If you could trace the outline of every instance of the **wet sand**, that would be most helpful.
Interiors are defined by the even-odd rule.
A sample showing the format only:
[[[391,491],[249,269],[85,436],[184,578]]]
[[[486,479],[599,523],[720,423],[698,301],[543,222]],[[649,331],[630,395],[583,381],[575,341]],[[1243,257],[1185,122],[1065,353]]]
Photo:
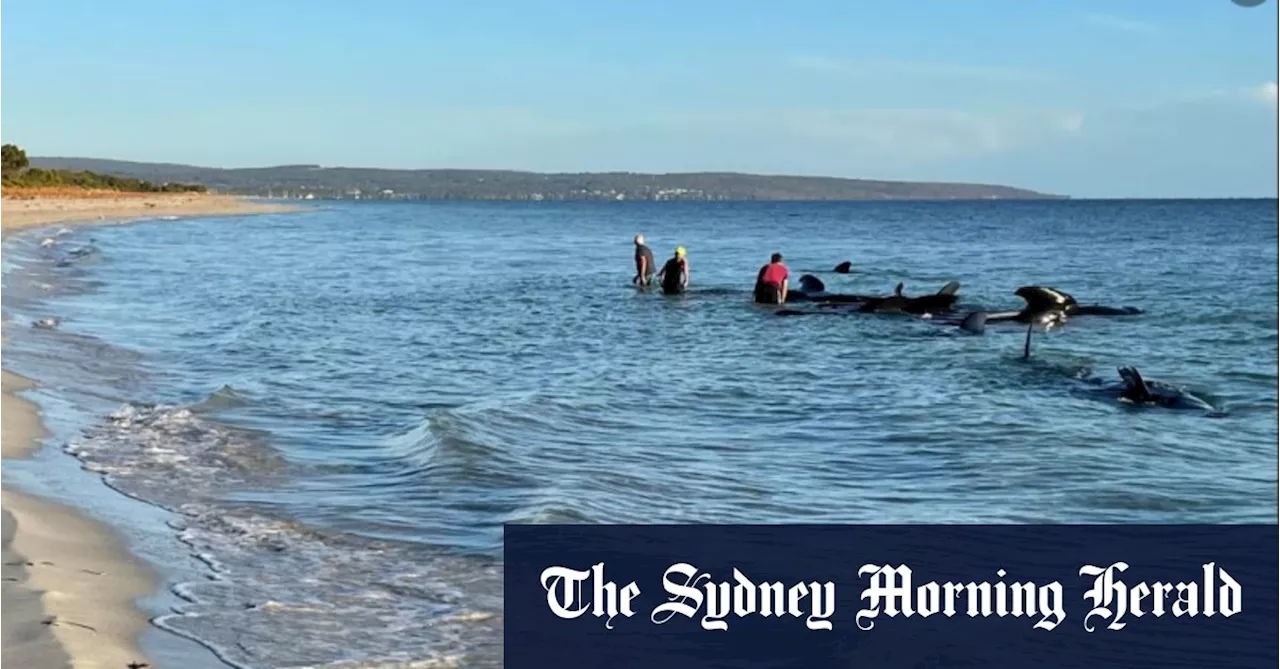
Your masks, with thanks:
[[[107,527],[82,517],[69,509],[19,492],[5,486],[0,494],[3,511],[3,660],[6,664],[34,669],[45,667],[122,667],[142,659],[135,640],[147,624],[146,618],[133,604],[134,600],[153,591],[156,582],[149,567],[132,557]],[[33,386],[31,380],[3,371],[2,439],[4,459],[25,458],[35,451],[46,433],[34,404],[16,394]]]
[[[135,600],[152,592],[156,584],[153,570],[130,555],[109,528],[84,518],[73,510],[5,488],[2,492],[4,531],[4,661],[18,667],[121,668],[135,662],[147,662],[136,643],[149,622],[134,605]]]
[[[139,651],[138,640],[148,625],[147,618],[135,604],[136,600],[155,591],[159,578],[149,565],[129,553],[121,539],[107,526],[84,517],[71,508],[2,485],[3,554],[3,663],[7,666],[39,669],[67,667],[75,669],[122,668],[138,662],[156,666]],[[4,234],[45,225],[110,222],[165,215],[190,216],[235,215],[297,211],[297,207],[259,203],[232,196],[193,194],[148,194],[84,193],[32,196],[28,191],[4,192],[0,221]],[[48,433],[40,419],[37,406],[19,394],[36,386],[34,381],[3,370],[3,401],[0,430],[4,460],[27,458],[37,450]]]

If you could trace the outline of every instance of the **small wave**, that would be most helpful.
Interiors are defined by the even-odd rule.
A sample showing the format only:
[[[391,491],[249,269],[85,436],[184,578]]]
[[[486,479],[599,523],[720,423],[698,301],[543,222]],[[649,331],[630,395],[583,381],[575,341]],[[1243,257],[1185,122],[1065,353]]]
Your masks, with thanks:
[[[577,510],[561,507],[541,509],[513,518],[509,521],[513,524],[593,524],[599,521]]]
[[[190,407],[132,403],[122,406],[66,447],[89,470],[102,473],[114,488],[169,509],[181,517],[171,525],[179,538],[211,571],[210,579],[177,584],[172,589],[186,604],[155,621],[160,627],[199,641],[228,662],[241,666],[333,666],[333,662],[347,662],[347,666],[426,666],[462,657],[470,665],[501,652],[475,639],[501,639],[501,570],[492,560],[446,556],[415,545],[368,539],[334,531],[322,531],[290,518],[227,502],[228,495],[236,491],[279,489],[291,467],[282,457],[251,434],[213,422]],[[302,649],[287,640],[300,638],[315,640]],[[229,386],[210,397],[238,396]]]
[[[191,406],[192,411],[198,413],[215,411],[221,409],[250,405],[251,400],[248,394],[229,385],[224,384],[203,400]]]
[[[125,405],[109,415],[106,423],[88,431],[84,437],[68,443],[66,450],[82,460],[96,471],[113,476],[127,475],[148,485],[162,485],[165,479],[178,478],[214,487],[238,484],[261,484],[284,470],[284,461],[274,450],[255,440],[245,438],[237,432],[201,418],[191,408],[140,403]]]

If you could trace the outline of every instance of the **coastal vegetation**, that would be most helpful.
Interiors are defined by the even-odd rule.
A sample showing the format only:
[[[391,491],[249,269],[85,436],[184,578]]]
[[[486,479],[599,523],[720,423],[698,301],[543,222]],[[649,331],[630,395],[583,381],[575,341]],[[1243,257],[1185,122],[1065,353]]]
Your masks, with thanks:
[[[5,189],[56,189],[61,190],[74,189],[131,193],[168,193],[207,192],[207,187],[199,184],[179,183],[166,181],[158,183],[130,176],[122,176],[85,170],[55,169],[32,167],[25,151],[14,144],[4,144],[0,149],[0,159],[2,170],[0,180]]]
[[[1056,199],[1060,197],[1001,185],[891,181],[822,177],[747,174],[723,172],[652,174],[628,172],[586,173],[543,173],[503,170],[345,168],[304,165],[225,169],[163,163],[148,163],[72,157],[32,157],[32,165],[51,170],[86,170],[151,181],[199,183],[220,192],[257,196],[316,199],[500,200],[505,201],[794,201]]]

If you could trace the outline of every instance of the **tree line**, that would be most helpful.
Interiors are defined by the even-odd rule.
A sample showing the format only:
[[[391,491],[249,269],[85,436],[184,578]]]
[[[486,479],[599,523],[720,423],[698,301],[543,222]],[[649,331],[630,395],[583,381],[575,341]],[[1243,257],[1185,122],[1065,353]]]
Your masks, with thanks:
[[[4,187],[29,188],[54,187],[72,187],[129,192],[165,193],[188,192],[206,192],[207,188],[203,185],[165,182],[158,184],[142,179],[85,171],[34,168],[30,167],[26,151],[13,144],[4,144],[0,149],[0,181]]]

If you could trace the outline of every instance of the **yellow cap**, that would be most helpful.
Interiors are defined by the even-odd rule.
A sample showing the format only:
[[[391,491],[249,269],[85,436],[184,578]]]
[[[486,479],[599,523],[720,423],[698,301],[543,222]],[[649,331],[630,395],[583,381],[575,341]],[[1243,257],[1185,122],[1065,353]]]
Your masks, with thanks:
[[[679,256],[684,256],[686,252],[685,247],[681,246],[678,246],[675,251],[676,255]]]

